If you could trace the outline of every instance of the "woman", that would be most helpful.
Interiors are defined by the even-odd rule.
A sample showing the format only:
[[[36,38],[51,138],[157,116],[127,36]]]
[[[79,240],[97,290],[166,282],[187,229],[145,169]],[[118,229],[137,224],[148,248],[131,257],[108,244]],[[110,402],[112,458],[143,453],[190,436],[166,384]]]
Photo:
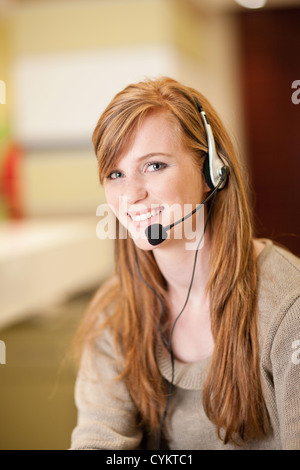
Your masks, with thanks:
[[[174,449],[292,449],[300,448],[300,422],[299,367],[296,347],[299,339],[300,283],[299,259],[270,241],[253,239],[252,221],[240,162],[236,158],[232,144],[220,120],[207,100],[197,91],[168,78],[163,78],[130,85],[117,94],[99,119],[93,135],[93,142],[98,160],[100,182],[104,184],[107,201],[117,218],[117,238],[115,242],[116,273],[97,293],[91,303],[77,337],[83,352],[76,385],[76,402],[79,410],[78,423],[72,435],[72,448],[119,449],[165,448]],[[156,244],[144,230],[157,223],[165,228],[164,237]],[[207,171],[212,157],[222,167],[213,183]],[[201,212],[206,224],[198,228]],[[173,207],[182,209],[180,217]],[[195,244],[189,244],[194,233]]]

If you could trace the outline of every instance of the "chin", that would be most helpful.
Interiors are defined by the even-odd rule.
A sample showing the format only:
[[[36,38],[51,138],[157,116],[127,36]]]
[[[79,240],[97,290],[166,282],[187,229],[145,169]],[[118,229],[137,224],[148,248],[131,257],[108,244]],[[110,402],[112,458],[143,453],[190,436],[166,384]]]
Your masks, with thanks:
[[[142,250],[147,251],[151,251],[157,247],[155,246],[151,245],[148,241],[146,237],[143,238],[133,237],[132,238],[136,247]]]
[[[145,234],[145,229],[148,225],[149,224],[145,224],[145,226],[141,227],[139,225],[138,230],[135,226],[131,231],[129,227],[128,229],[127,227],[127,237],[132,239],[136,247],[142,250],[147,251],[151,251],[157,248],[164,246],[168,243],[169,239],[166,239],[165,241],[158,245],[154,246],[150,244]]]

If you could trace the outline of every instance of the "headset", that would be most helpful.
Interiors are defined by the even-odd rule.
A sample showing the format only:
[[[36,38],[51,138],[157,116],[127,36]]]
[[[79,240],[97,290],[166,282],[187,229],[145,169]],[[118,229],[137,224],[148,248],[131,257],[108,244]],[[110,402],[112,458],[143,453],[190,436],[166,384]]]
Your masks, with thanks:
[[[229,173],[229,169],[227,165],[225,165],[222,159],[218,154],[216,150],[215,140],[213,134],[210,123],[206,114],[203,110],[202,106],[196,97],[194,97],[195,102],[197,106],[199,112],[202,118],[206,132],[208,147],[208,153],[205,159],[203,169],[204,176],[207,184],[212,191],[216,189],[220,190],[223,189],[226,184]]]
[[[167,232],[176,225],[183,222],[186,219],[191,216],[205,204],[212,199],[208,212],[202,235],[196,249],[192,275],[185,302],[180,312],[173,323],[169,340],[165,337],[161,329],[161,322],[164,310],[162,301],[160,297],[152,287],[147,282],[142,275],[139,264],[135,245],[133,241],[134,250],[137,268],[141,279],[146,285],[156,296],[160,304],[160,311],[158,328],[163,341],[169,350],[172,367],[172,378],[168,393],[164,412],[160,422],[158,437],[158,450],[161,449],[162,426],[166,416],[171,396],[173,391],[174,377],[174,358],[172,348],[172,340],[174,329],[187,304],[193,283],[196,264],[199,248],[204,236],[217,192],[224,188],[229,178],[229,168],[224,162],[217,152],[213,133],[207,116],[197,98],[193,97],[198,111],[201,116],[207,136],[208,151],[203,166],[203,173],[207,184],[211,191],[205,200],[199,206],[186,216],[169,225],[164,227],[160,224],[153,224],[147,227],[145,234],[149,242],[152,246],[156,246],[162,243],[168,236]]]
[[[208,150],[203,167],[203,173],[207,184],[211,191],[207,198],[195,209],[184,217],[169,225],[164,227],[160,224],[154,224],[150,225],[146,228],[145,233],[149,243],[153,246],[156,246],[162,243],[168,236],[167,232],[175,226],[190,217],[212,198],[216,192],[224,188],[227,182],[229,174],[229,168],[223,161],[217,152],[214,138],[210,123],[207,116],[197,98],[193,97],[196,104],[204,125],[206,133],[208,146]]]

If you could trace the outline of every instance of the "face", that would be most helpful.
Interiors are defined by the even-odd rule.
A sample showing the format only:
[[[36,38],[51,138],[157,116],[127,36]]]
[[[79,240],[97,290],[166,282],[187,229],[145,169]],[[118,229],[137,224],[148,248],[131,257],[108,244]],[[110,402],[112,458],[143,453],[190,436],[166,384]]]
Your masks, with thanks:
[[[104,185],[107,202],[110,206],[122,225],[126,227],[138,247],[145,250],[156,249],[162,249],[172,243],[182,243],[186,238],[185,230],[180,227],[181,237],[178,230],[175,236],[175,228],[169,231],[169,238],[156,247],[150,245],[145,235],[145,230],[149,224],[160,223],[165,226],[179,219],[188,213],[204,200],[208,188],[204,181],[202,173],[195,163],[190,151],[186,149],[178,135],[174,130],[175,126],[166,113],[157,112],[146,117],[141,126],[134,134],[126,148],[118,155],[114,169],[105,180]]]

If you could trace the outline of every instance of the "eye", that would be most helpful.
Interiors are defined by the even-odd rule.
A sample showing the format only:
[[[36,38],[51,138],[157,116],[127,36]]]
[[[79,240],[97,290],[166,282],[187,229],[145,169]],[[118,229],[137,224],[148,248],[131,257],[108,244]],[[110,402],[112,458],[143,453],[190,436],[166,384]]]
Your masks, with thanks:
[[[109,180],[113,180],[121,178],[123,176],[122,172],[117,170],[118,171],[114,171],[109,174],[107,178]]]
[[[153,172],[160,170],[166,167],[167,165],[165,163],[157,162],[148,162],[146,166],[146,171]]]

